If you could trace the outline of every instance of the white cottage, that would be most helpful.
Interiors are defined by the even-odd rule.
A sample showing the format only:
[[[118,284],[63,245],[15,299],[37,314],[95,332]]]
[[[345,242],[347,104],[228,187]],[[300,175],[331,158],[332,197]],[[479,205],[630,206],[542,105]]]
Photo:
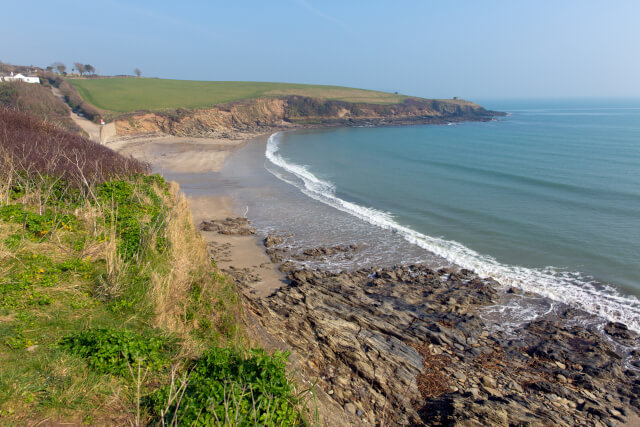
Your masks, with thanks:
[[[22,81],[28,83],[34,83],[39,84],[40,80],[38,76],[32,75],[24,75],[20,73],[16,74],[15,75],[13,72],[9,75],[5,76],[0,76],[0,79],[6,82],[15,81]]]

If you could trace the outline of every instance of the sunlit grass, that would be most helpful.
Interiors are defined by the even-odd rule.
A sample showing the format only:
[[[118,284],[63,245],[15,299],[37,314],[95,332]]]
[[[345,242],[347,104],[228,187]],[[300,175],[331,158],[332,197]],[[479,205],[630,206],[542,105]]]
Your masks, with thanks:
[[[243,99],[251,99],[261,97],[273,97],[289,95],[296,95],[349,102],[359,102],[379,104],[401,103],[407,96],[383,92],[335,86],[311,85],[283,83],[259,82],[194,81],[144,78],[107,78],[105,79],[69,79],[71,83],[85,100],[102,109],[118,112],[128,112],[140,110],[157,110],[183,108],[201,108]]]

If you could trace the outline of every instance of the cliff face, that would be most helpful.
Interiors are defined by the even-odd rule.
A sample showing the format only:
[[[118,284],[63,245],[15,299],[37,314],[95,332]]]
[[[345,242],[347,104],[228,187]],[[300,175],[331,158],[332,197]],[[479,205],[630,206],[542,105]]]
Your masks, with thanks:
[[[370,124],[375,125],[421,123],[440,123],[470,120],[483,121],[501,113],[489,111],[476,104],[459,100],[426,100],[410,98],[399,104],[378,104],[350,103],[297,96],[290,96],[282,98],[265,98],[241,101],[193,111],[181,109],[168,113],[143,113],[115,119],[116,133],[121,136],[154,133],[163,133],[172,135],[201,137],[219,135],[229,131],[255,131],[313,125],[347,125]]]

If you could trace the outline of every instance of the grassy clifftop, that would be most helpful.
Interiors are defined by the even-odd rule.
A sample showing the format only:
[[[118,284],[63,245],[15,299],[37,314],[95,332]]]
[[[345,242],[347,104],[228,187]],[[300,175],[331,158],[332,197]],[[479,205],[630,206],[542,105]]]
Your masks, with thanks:
[[[374,104],[389,104],[402,102],[406,96],[382,92],[336,86],[312,85],[283,83],[255,82],[190,81],[162,79],[132,78],[109,78],[105,79],[68,79],[85,100],[102,109],[121,113],[142,110],[155,110],[186,108],[203,108],[244,99],[253,99],[261,97],[273,97],[295,95],[321,99]]]
[[[204,242],[193,224],[187,201],[177,192],[177,187],[148,172],[146,165],[22,113],[0,108],[0,425],[62,424],[135,425],[151,424],[174,425],[301,425],[300,400],[285,374],[286,356],[247,348],[241,329],[241,307],[234,285],[210,260]]]

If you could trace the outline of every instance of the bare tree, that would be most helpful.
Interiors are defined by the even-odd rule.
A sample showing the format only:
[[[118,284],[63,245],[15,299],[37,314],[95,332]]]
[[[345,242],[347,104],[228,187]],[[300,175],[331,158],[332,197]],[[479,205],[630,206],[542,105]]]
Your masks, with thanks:
[[[134,74],[135,73],[137,77],[141,77],[142,73],[142,72],[139,68],[135,68],[134,70]]]
[[[66,70],[66,66],[61,62],[54,62],[52,65],[57,71],[60,74],[65,74]]]
[[[86,67],[84,64],[77,62],[75,62],[74,65],[75,70],[80,74],[83,75],[86,71]]]
[[[85,64],[85,71],[89,74],[94,74],[96,70],[93,66],[89,64]]]

